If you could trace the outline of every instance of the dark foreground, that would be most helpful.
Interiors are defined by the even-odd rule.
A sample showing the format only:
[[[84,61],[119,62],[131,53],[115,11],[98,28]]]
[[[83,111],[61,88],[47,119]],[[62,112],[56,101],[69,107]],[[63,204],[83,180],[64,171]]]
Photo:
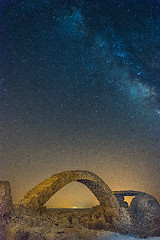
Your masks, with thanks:
[[[143,193],[138,195],[134,198],[129,206],[124,200],[123,196],[117,196],[118,206],[116,209],[108,205],[99,205],[90,209],[46,209],[42,204],[37,206],[39,208],[34,208],[30,206],[27,207],[22,204],[14,205],[12,200],[9,182],[1,182],[0,201],[0,240],[43,240],[84,239],[84,240],[91,239],[97,239],[101,240],[110,239],[122,239],[147,238],[152,237],[156,240],[156,236],[160,240],[160,204],[153,196]]]
[[[93,214],[93,209],[44,209],[38,212],[30,211],[22,208],[20,209],[15,207],[9,219],[4,219],[1,223],[1,235],[0,240],[64,240],[77,240],[81,239],[88,240],[92,239],[99,240],[134,240],[140,237],[137,235],[132,236],[126,232],[126,236],[115,231],[116,229],[112,228],[103,221],[103,217],[96,218]],[[160,240],[160,237],[152,237],[147,239]]]

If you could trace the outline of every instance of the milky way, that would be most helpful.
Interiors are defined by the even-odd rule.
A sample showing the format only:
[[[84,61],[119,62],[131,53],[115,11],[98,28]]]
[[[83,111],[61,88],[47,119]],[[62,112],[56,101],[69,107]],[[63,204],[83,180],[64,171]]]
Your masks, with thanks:
[[[129,189],[145,191],[154,195],[160,200],[158,189],[160,188],[159,176],[160,170],[160,20],[160,2],[155,0],[133,0],[93,1],[89,0],[81,1],[39,0],[11,1],[1,1],[1,70],[0,91],[1,97],[0,110],[1,116],[0,123],[1,133],[0,137],[1,145],[1,166],[0,173],[1,179],[9,180],[13,189],[15,201],[19,200],[25,192],[47,177],[61,171],[73,169],[84,169],[92,171],[99,175],[113,190],[125,190]],[[85,203],[85,197],[81,201]]]

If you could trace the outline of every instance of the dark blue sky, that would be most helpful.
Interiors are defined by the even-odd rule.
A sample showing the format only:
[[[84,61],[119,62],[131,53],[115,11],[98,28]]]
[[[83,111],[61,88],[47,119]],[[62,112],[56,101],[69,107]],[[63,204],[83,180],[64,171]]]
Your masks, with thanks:
[[[78,1],[42,0],[38,2],[33,0],[13,1],[1,1],[1,71],[0,90],[1,94],[0,113],[1,132],[0,136],[1,150],[1,166],[0,173],[1,179],[11,180],[15,200],[20,199],[26,191],[42,180],[57,172],[72,169],[84,169],[92,171],[99,175],[113,190],[129,189],[146,191],[158,197],[160,166],[160,39],[160,2],[155,0],[121,0]]]

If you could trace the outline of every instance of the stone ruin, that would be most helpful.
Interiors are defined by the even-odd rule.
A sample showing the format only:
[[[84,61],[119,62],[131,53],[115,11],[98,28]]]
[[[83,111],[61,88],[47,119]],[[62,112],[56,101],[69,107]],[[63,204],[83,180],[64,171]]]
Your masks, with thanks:
[[[13,208],[13,204],[11,194],[10,183],[7,181],[0,181],[0,219],[2,219],[8,216],[11,212]]]
[[[11,193],[10,184],[8,181],[0,181],[0,240],[3,240],[5,235],[5,228],[6,222],[4,221],[8,219],[6,218],[9,218],[13,209],[13,205]]]
[[[87,186],[97,198],[100,204],[99,206],[93,207],[91,213],[82,220],[83,225],[90,229],[102,229],[116,231],[125,234],[134,234],[144,238],[150,236],[160,236],[160,206],[157,200],[152,195],[137,191],[112,191],[104,181],[92,172],[77,170],[75,171],[69,171],[58,173],[47,179],[29,191],[19,203],[17,208],[21,209],[23,208],[27,210],[40,211],[44,208],[43,205],[61,188],[71,182],[77,181]],[[14,207],[12,201],[10,185],[7,181],[0,182],[0,239],[3,239],[4,223],[7,219],[11,217]],[[129,206],[124,200],[124,196],[134,196],[134,198]]]

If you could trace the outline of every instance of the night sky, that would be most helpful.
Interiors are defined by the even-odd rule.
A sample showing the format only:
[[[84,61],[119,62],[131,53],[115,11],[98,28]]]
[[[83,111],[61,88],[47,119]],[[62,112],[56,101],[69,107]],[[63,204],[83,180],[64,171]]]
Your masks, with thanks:
[[[14,202],[19,201],[27,191],[43,180],[58,172],[78,169],[92,171],[103,179],[112,190],[139,190],[152,194],[160,201],[160,60],[160,0],[154,0],[38,0],[0,0],[1,25],[0,36],[0,72],[1,76],[0,81],[0,180],[10,180]],[[86,187],[78,183],[71,183],[55,195],[50,201],[50,205],[57,207],[91,206],[97,203],[95,198]]]

